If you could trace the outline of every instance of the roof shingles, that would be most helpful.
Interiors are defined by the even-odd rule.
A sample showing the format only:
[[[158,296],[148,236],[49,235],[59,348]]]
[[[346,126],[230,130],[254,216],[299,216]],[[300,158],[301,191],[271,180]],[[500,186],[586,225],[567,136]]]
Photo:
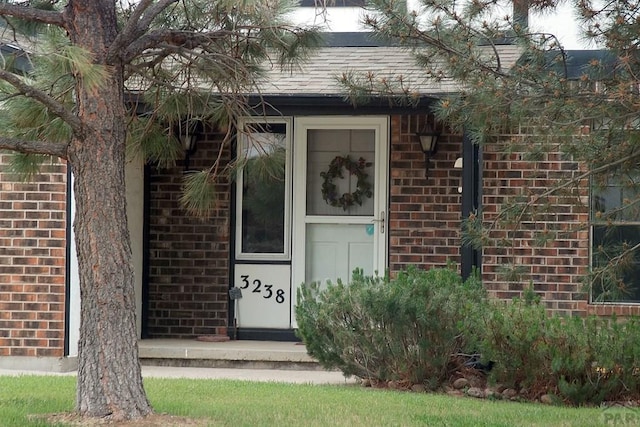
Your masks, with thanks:
[[[333,96],[344,96],[345,88],[340,85],[338,78],[345,73],[352,73],[362,76],[372,73],[377,80],[385,78],[396,82],[400,75],[412,92],[425,96],[436,96],[458,91],[461,87],[454,81],[449,79],[437,80],[429,77],[417,63],[410,51],[396,46],[360,47],[327,47],[319,49],[299,69],[283,70],[275,66],[268,71],[260,86],[261,95]],[[499,46],[503,57],[503,66],[513,64],[517,58],[518,49],[513,46]]]

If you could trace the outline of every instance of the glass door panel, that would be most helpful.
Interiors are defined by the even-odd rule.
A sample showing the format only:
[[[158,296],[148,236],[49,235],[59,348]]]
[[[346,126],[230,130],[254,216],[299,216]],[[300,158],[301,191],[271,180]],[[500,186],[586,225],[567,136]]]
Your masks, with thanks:
[[[356,268],[362,269],[366,275],[373,275],[377,272],[383,273],[386,266],[386,251],[387,245],[385,217],[387,198],[388,117],[306,117],[297,119],[295,123],[294,162],[294,247],[292,252],[293,282],[292,304],[295,304],[297,289],[302,283],[336,281],[340,279],[347,284]]]

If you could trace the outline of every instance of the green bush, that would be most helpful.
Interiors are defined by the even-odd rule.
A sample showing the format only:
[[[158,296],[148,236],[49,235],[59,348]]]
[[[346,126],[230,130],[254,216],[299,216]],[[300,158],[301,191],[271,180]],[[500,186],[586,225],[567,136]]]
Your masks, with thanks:
[[[550,393],[573,405],[599,404],[604,401],[637,400],[640,396],[640,320],[633,318],[620,321],[614,318],[549,316],[532,289],[525,291],[523,297],[510,302],[487,301],[484,290],[476,277],[465,282],[451,269],[438,268],[427,271],[410,268],[395,279],[366,277],[356,270],[350,283],[329,284],[324,290],[316,283],[303,286],[298,296],[296,311],[298,334],[307,346],[307,351],[326,368],[340,369],[343,373],[385,382],[390,380],[424,384],[434,389],[450,378],[452,371],[460,369],[461,355],[480,351],[484,360],[493,366],[490,375],[492,381],[526,391],[524,395],[531,398]]]
[[[482,322],[484,334],[480,347],[484,358],[494,362],[491,376],[494,381],[513,387],[528,389],[531,398],[546,393],[553,393],[572,405],[597,404],[609,400],[637,399],[640,395],[638,371],[640,364],[640,325],[636,318],[619,323],[615,318],[549,316],[539,301],[526,298],[508,303],[494,303],[489,305]]]
[[[557,381],[559,394],[574,405],[597,404],[607,400],[637,399],[640,395],[638,371],[640,364],[640,329],[637,319],[630,319],[624,322],[619,322],[615,319],[589,317],[585,319],[579,318],[564,319],[552,323],[554,342],[552,350],[552,370]]]
[[[455,355],[465,351],[470,343],[465,337],[472,336],[476,326],[478,313],[485,300],[485,292],[476,278],[464,282],[456,272],[447,268],[437,268],[426,271],[410,268],[394,279],[363,276],[361,271],[355,271],[350,283],[329,284],[323,291],[317,283],[304,285],[298,295],[296,311],[298,334],[306,345],[308,352],[326,368],[338,368],[345,374],[382,381],[396,380],[425,384],[434,388],[448,378],[448,366]]]
[[[482,342],[479,346],[484,360],[493,362],[491,377],[495,381],[508,386],[518,388],[545,388],[549,386],[548,382],[551,372],[551,364],[549,343],[547,332],[549,319],[544,307],[540,305],[538,300],[526,294],[524,300],[516,299],[511,302],[495,301],[488,305],[482,317]]]

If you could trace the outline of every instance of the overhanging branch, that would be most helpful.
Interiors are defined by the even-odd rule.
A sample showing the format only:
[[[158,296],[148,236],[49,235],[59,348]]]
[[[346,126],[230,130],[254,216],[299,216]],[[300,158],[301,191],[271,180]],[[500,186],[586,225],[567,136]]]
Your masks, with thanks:
[[[163,43],[175,46],[180,46],[189,49],[193,49],[208,44],[213,40],[227,37],[231,34],[235,34],[233,31],[221,30],[203,33],[195,33],[191,31],[185,31],[164,29],[160,29],[148,33],[130,44],[123,56],[123,60],[126,64],[146,50],[152,48],[156,47]]]
[[[76,135],[80,135],[82,128],[82,123],[79,118],[71,113],[59,102],[45,92],[35,88],[23,81],[20,77],[5,70],[0,69],[0,78],[10,84],[15,88],[23,95],[31,98],[41,103],[49,109],[49,111],[63,120],[68,124]]]
[[[22,19],[27,21],[44,23],[61,27],[65,27],[65,23],[63,15],[61,12],[38,9],[33,7],[23,6],[5,3],[0,3],[0,16],[7,16]]]
[[[152,21],[163,11],[170,5],[179,0],[162,0],[157,3],[153,4],[153,0],[142,0],[136,7],[122,30],[118,35],[110,47],[107,56],[107,63],[113,63],[116,57],[120,55],[126,50],[129,45],[144,35],[147,31]]]
[[[3,149],[33,154],[44,154],[53,156],[64,159],[67,159],[67,144],[38,141],[25,140],[2,137],[0,137],[0,149]]]

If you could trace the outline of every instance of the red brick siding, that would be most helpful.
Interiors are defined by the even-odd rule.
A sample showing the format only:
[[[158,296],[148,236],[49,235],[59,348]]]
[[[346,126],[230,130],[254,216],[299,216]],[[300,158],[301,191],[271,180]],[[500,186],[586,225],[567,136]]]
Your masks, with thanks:
[[[65,279],[66,237],[66,166],[61,163],[45,166],[42,174],[36,176],[33,182],[24,183],[17,180],[8,171],[9,156],[0,154],[0,356],[23,356],[62,357],[64,350]]]
[[[151,337],[191,338],[195,336],[225,333],[227,322],[230,243],[229,239],[230,183],[223,178],[216,190],[218,204],[210,218],[200,219],[189,216],[180,206],[179,201],[182,191],[183,166],[181,162],[173,169],[152,171],[150,184],[149,301],[148,331]],[[209,133],[198,141],[197,150],[190,160],[190,168],[201,170],[211,166],[219,154],[221,134]],[[222,161],[229,160],[229,150],[225,151]]]
[[[505,239],[510,245],[499,245],[483,248],[483,281],[490,294],[501,299],[513,299],[532,283],[536,292],[540,295],[550,311],[570,315],[585,315],[587,308],[587,295],[583,293],[581,279],[588,273],[589,262],[588,201],[588,183],[584,182],[570,194],[539,199],[539,195],[557,183],[558,179],[573,173],[579,173],[577,164],[557,153],[548,153],[537,161],[526,161],[521,153],[508,153],[504,144],[490,143],[483,147],[484,170],[483,207],[483,219],[486,225],[492,223],[512,197],[520,196],[539,205],[549,202],[553,207],[553,214],[545,214],[534,217],[524,217],[517,230],[492,231],[491,237]],[[524,270],[519,280],[508,281],[501,272],[501,267],[513,263]],[[543,246],[536,243],[534,233],[544,230],[558,233],[557,238]]]
[[[458,192],[458,187],[461,183],[461,171],[453,168],[456,159],[462,155],[462,138],[444,131],[440,138],[436,154],[431,160],[429,176],[425,179],[425,156],[421,150],[418,138],[415,133],[424,128],[425,116],[392,116],[391,121],[390,175],[389,250],[389,267],[392,274],[412,265],[417,265],[427,269],[436,266],[445,266],[449,262],[459,265],[460,259],[461,196]]]
[[[583,279],[589,269],[588,182],[584,181],[570,194],[543,199],[554,206],[554,214],[524,219],[518,230],[492,232],[492,238],[505,238],[511,243],[511,247],[496,245],[483,248],[482,261],[482,280],[491,297],[508,300],[522,295],[522,291],[532,283],[536,292],[540,295],[550,312],[567,315],[640,315],[640,305],[622,305],[618,304],[596,305],[588,303],[588,295],[583,292]],[[447,261],[460,264],[461,197],[456,190],[461,183],[461,171],[453,168],[455,160],[462,155],[462,137],[443,130],[437,153],[432,160],[428,178],[424,178],[424,159],[415,132],[421,129],[424,116],[393,116],[391,122],[389,238],[389,270],[394,273],[411,265],[427,268],[446,265]],[[483,181],[482,198],[483,220],[485,224],[490,224],[512,197],[524,195],[532,200],[568,174],[581,173],[581,167],[571,160],[556,153],[550,153],[535,162],[525,161],[522,153],[510,153],[504,143],[487,143],[483,148]],[[535,242],[534,231],[545,230],[557,232],[559,237],[542,247]],[[515,264],[524,271],[519,280],[509,281],[501,271],[505,264]]]

